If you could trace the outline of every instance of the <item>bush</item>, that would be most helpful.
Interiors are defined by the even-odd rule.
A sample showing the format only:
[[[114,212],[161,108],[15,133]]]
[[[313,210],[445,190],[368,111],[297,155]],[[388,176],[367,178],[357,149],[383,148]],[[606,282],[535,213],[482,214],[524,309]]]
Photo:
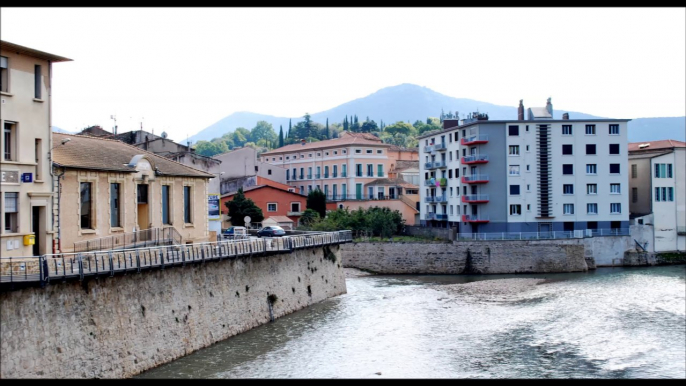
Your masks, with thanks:
[[[346,209],[339,209],[329,212],[326,218],[312,221],[308,224],[304,224],[299,228],[304,230],[321,231],[351,230],[356,233],[362,231],[369,233],[373,235],[388,238],[403,231],[404,221],[401,214],[398,210],[392,210],[386,207],[373,207],[365,209],[359,208],[353,211]]]

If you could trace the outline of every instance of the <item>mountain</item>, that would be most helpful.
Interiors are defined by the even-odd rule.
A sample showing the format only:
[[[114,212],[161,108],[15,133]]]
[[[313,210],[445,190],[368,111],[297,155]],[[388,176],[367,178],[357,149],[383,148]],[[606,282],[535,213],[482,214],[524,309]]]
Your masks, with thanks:
[[[59,128],[60,127],[55,126],[51,126],[52,132],[62,133],[69,134],[75,134],[74,132]]]
[[[363,98],[356,99],[325,111],[311,114],[311,119],[316,122],[324,123],[328,117],[330,122],[341,122],[345,116],[357,115],[362,122],[367,116],[378,124],[382,120],[388,125],[398,121],[413,122],[417,120],[424,120],[428,117],[439,117],[442,108],[445,113],[458,111],[462,119],[469,113],[477,111],[488,114],[490,120],[504,120],[517,118],[517,101],[513,101],[513,106],[503,106],[470,99],[450,97],[427,88],[411,84],[402,84],[384,88]],[[293,125],[302,120],[302,116],[289,118],[246,112],[237,112],[226,117],[189,138],[194,142],[216,138],[233,131],[239,126],[250,130],[260,119],[271,123],[277,133],[281,124],[287,131],[289,119],[292,119]],[[672,118],[639,118],[629,122],[629,142],[645,141],[644,137],[648,136],[650,140],[669,139],[685,140],[686,132],[685,116]],[[560,119],[563,112],[569,113],[571,119],[590,119],[603,117],[573,111],[556,109],[553,100],[553,118]],[[545,100],[540,101],[531,101],[529,105],[524,101],[525,108],[545,105]]]

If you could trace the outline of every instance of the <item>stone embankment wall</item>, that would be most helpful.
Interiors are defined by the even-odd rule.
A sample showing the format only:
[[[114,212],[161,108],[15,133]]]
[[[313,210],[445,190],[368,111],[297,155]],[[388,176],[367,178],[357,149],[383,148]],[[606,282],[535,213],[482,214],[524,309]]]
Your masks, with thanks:
[[[452,233],[450,228],[439,228],[416,226],[409,226],[405,225],[403,233],[405,235],[422,237],[433,238],[438,238],[446,240],[449,240],[454,237],[455,230],[452,231]]]
[[[686,264],[686,252],[645,252],[627,251],[624,255],[622,263],[625,266],[644,266],[661,265],[682,264]]]
[[[356,268],[384,274],[460,274],[465,273],[488,274],[576,272],[589,270],[586,261],[584,244],[582,238],[572,240],[528,241],[504,241],[436,243],[353,243],[341,245],[341,257],[345,267]]]
[[[339,245],[294,251],[290,254],[233,259],[90,280],[83,286],[78,282],[51,284],[44,288],[32,288],[0,293],[0,378],[125,378],[165,363],[328,298],[347,292]]]

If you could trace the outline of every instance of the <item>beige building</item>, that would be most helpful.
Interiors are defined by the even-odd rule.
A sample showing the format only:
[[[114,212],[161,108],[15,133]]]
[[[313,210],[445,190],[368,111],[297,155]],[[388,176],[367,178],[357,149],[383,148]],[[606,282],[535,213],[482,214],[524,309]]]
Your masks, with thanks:
[[[213,175],[119,141],[86,136],[53,133],[54,143],[65,143],[54,149],[53,172],[58,182],[58,211],[59,236],[62,253],[74,251],[75,244],[89,240],[109,238],[147,229],[161,229],[174,228],[180,235],[183,243],[208,241],[208,182]]]
[[[50,150],[54,145],[51,140],[51,74],[53,62],[72,61],[70,59],[0,40],[0,120],[3,131],[0,142],[3,153],[0,159],[1,189],[0,208],[2,225],[0,229],[0,253],[3,257],[40,255],[53,252],[53,239],[52,196],[53,192],[50,162]],[[35,239],[35,244],[31,245],[31,238]]]
[[[222,161],[221,170],[221,177],[222,181],[245,177],[254,176],[262,177],[282,184],[286,184],[286,170],[282,167],[273,164],[273,163],[258,159],[257,150],[249,146],[235,149],[231,151],[213,156],[212,158]]]

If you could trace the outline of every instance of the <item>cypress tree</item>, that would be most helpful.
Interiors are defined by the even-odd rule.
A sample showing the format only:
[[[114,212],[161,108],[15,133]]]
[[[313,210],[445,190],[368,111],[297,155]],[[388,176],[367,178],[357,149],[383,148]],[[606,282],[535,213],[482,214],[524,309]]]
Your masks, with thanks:
[[[326,137],[327,139],[331,139],[331,135],[329,127],[328,118],[327,116],[326,123]]]
[[[280,125],[279,139],[278,145],[279,143],[279,147],[283,147],[284,145],[284,137],[282,125]]]

